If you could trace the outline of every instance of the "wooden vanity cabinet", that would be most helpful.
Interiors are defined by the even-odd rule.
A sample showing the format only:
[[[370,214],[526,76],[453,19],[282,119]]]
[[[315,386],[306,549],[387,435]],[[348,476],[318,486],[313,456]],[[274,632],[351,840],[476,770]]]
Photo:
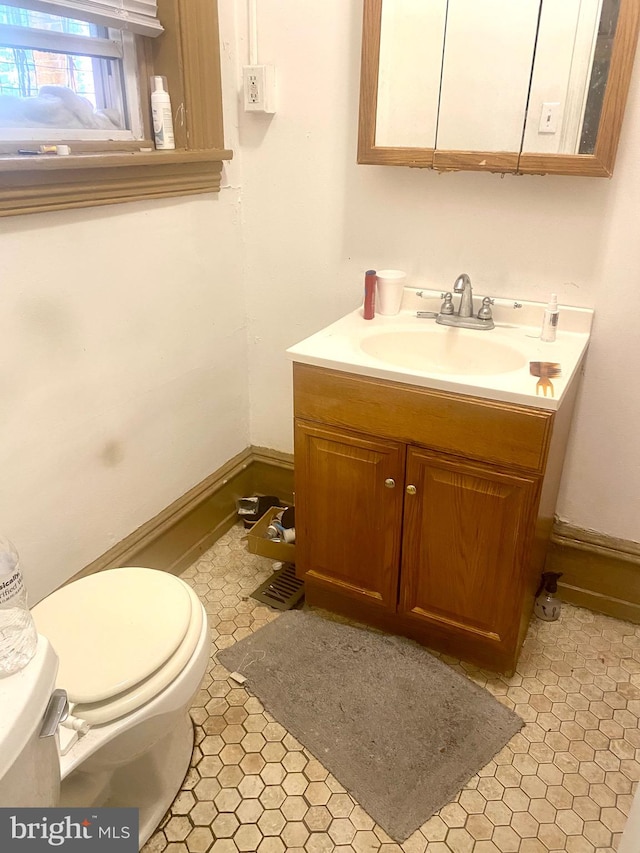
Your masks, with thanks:
[[[305,579],[307,602],[411,638],[460,658],[501,671],[513,670],[526,629],[550,533],[571,406],[558,412],[506,404],[348,374],[301,364],[294,364],[296,527],[296,572]]]

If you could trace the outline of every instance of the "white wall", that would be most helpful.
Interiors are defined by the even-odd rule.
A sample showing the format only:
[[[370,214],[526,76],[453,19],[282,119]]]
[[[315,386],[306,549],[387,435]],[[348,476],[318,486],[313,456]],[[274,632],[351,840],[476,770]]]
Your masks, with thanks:
[[[291,369],[283,350],[360,304],[364,269],[396,266],[410,271],[412,283],[447,288],[462,270],[470,273],[477,293],[544,300],[555,290],[563,303],[595,307],[597,318],[575,420],[558,509],[560,516],[576,525],[636,541],[640,540],[640,443],[637,436],[640,402],[635,369],[640,357],[640,242],[637,235],[637,201],[640,196],[640,93],[637,62],[614,180],[559,177],[504,177],[471,173],[445,174],[399,168],[356,165],[356,152],[361,4],[332,0],[314,4],[290,0],[259,0],[259,61],[277,65],[279,89],[278,113],[272,118],[240,115],[249,330],[252,443],[291,450]],[[239,20],[241,43],[244,22]]]
[[[0,527],[19,547],[32,602],[40,598],[187,491],[248,444],[245,310],[239,286],[240,240],[232,208],[224,195],[13,218],[0,220],[0,346],[0,393],[3,414],[0,420]]]
[[[226,164],[220,194],[0,219],[0,473],[0,529],[15,542],[21,557],[31,602],[37,601],[193,487],[249,444],[247,336],[238,162]],[[238,149],[233,8],[226,9],[231,40],[223,41],[222,62],[231,71],[224,74],[225,140],[230,148]]]
[[[249,444],[247,328],[242,279],[242,230],[236,163],[225,166],[225,187],[220,194],[0,219],[0,473],[0,530],[14,541],[20,551],[31,602],[35,602],[189,490]],[[228,146],[237,148],[235,89],[235,35],[224,47],[223,60],[233,71],[225,76],[225,136]]]

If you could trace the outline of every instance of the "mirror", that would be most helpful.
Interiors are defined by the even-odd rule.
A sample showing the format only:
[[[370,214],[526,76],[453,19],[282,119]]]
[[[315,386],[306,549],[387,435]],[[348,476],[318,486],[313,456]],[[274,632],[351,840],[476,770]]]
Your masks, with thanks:
[[[542,172],[604,176],[612,172],[637,39],[640,0],[493,0],[364,0],[364,12],[358,162],[366,163],[512,172]]]
[[[526,152],[577,154],[594,154],[598,128],[609,72],[612,48],[619,14],[620,0],[547,0],[541,7],[535,59],[529,94],[529,107],[525,126],[522,150]]]

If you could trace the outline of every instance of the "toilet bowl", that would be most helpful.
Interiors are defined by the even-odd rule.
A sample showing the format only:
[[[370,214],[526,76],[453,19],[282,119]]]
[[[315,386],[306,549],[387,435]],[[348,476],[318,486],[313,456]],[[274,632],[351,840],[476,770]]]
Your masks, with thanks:
[[[59,757],[60,793],[55,805],[66,807],[125,806],[139,808],[139,842],[141,847],[156,827],[179,790],[189,767],[193,746],[193,728],[188,711],[205,674],[210,654],[210,640],[206,612],[192,589],[178,577],[159,571],[133,567],[100,572],[60,588],[32,610],[39,634],[48,640],[60,660],[55,685],[67,691],[73,719],[85,721],[90,727]],[[77,735],[66,726],[60,729],[62,746]]]

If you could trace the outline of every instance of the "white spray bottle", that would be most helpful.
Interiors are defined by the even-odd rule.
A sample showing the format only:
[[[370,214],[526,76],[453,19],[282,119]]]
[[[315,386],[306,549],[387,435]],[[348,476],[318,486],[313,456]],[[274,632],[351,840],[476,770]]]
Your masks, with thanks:
[[[544,342],[552,342],[556,340],[556,335],[558,323],[559,313],[557,298],[557,294],[552,293],[548,304],[545,310],[543,320],[540,339]]]
[[[175,149],[175,142],[173,126],[171,103],[169,95],[164,86],[164,78],[156,75],[153,79],[154,89],[151,95],[151,102],[153,126],[156,149],[162,150]]]
[[[540,585],[536,594],[534,609],[536,616],[544,621],[555,621],[560,617],[561,609],[561,605],[560,601],[557,597],[557,586],[559,578],[562,577],[562,573],[546,572],[542,574]]]

